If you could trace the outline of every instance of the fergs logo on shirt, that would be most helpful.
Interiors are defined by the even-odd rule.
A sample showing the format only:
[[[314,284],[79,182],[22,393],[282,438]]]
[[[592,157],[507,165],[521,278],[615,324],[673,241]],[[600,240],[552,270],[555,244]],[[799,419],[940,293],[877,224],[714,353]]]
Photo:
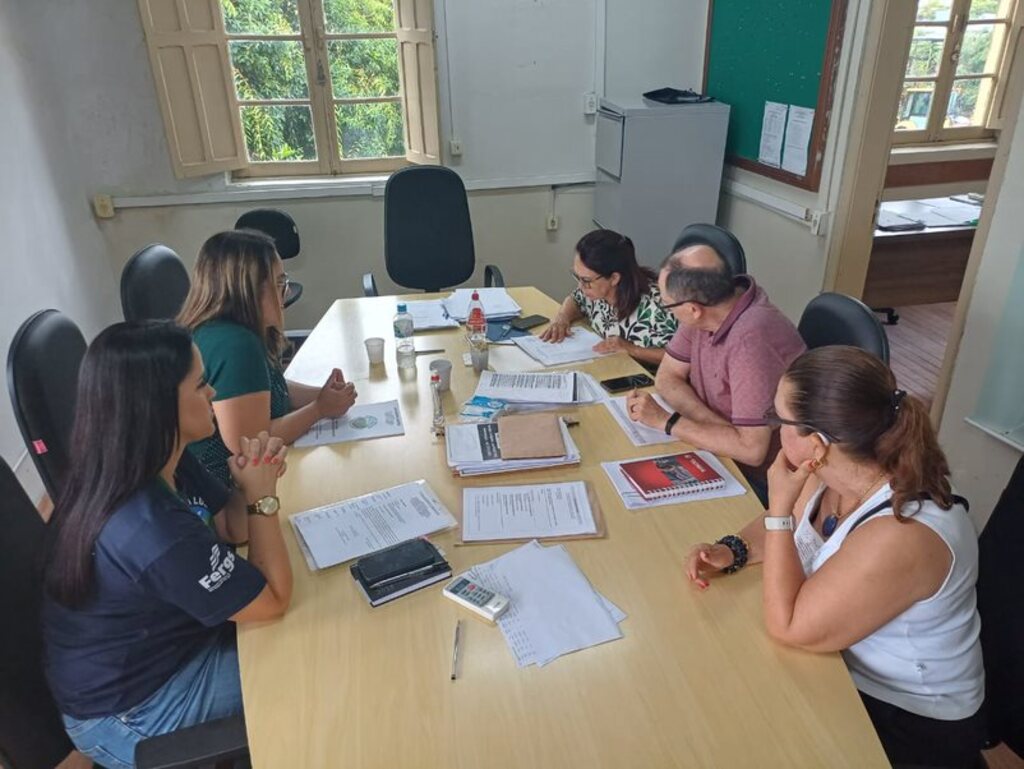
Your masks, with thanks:
[[[210,562],[210,573],[197,581],[209,592],[213,592],[229,579],[235,567],[235,554],[232,550],[226,549],[222,550],[221,546],[215,545],[211,547]]]

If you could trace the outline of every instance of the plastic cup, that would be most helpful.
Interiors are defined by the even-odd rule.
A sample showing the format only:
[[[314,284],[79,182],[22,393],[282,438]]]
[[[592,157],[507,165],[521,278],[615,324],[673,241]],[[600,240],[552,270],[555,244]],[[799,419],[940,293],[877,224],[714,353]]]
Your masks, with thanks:
[[[488,364],[489,352],[488,340],[484,337],[472,338],[470,341],[470,348],[471,362],[475,373],[480,373],[487,369]]]
[[[452,362],[446,359],[435,359],[429,365],[429,371],[438,373],[439,377],[439,390],[443,392],[450,390],[452,367]]]
[[[367,338],[364,342],[366,349],[369,362],[372,365],[382,364],[384,360],[385,339],[378,337],[371,338]]]

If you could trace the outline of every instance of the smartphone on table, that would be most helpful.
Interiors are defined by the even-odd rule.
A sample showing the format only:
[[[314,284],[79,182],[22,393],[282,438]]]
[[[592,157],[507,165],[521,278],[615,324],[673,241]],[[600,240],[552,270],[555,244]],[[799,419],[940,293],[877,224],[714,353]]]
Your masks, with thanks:
[[[548,322],[550,318],[537,314],[527,316],[513,319],[509,321],[509,325],[516,330],[524,331]]]
[[[654,380],[650,377],[644,374],[631,375],[603,380],[600,383],[609,393],[617,393],[638,388],[646,387],[654,384]]]

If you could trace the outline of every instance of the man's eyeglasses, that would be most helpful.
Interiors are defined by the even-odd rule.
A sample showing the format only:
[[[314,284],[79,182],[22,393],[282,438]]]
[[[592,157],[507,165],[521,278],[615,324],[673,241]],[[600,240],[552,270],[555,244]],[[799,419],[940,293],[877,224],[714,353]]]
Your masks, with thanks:
[[[580,276],[570,269],[570,274],[575,281],[583,288],[590,288],[594,282],[607,278],[605,276],[598,276],[590,278]]]
[[[763,418],[766,424],[773,428],[778,428],[784,425],[802,428],[817,433],[826,438],[832,443],[840,443],[840,439],[829,433],[809,423],[785,419],[779,416],[774,407],[774,405],[764,412]]]
[[[680,301],[661,305],[666,310],[670,310],[688,303],[696,304],[702,307],[709,307],[710,305],[695,299],[686,299]]]

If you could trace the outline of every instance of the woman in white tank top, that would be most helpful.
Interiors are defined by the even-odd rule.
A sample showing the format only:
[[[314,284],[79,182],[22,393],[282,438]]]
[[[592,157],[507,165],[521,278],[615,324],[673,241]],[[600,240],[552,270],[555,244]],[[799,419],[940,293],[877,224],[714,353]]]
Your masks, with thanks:
[[[763,562],[765,628],[780,643],[815,651],[841,651],[890,760],[896,765],[951,767],[973,766],[984,738],[982,713],[984,681],[976,606],[977,540],[962,500],[951,493],[948,467],[923,404],[898,389],[893,374],[879,359],[855,347],[833,346],[809,351],[793,362],[781,381],[765,421],[780,428],[782,449],[769,471],[769,510],[737,534],[694,546],[687,559],[687,574],[700,587],[707,588],[709,574],[730,573],[747,564]]]

